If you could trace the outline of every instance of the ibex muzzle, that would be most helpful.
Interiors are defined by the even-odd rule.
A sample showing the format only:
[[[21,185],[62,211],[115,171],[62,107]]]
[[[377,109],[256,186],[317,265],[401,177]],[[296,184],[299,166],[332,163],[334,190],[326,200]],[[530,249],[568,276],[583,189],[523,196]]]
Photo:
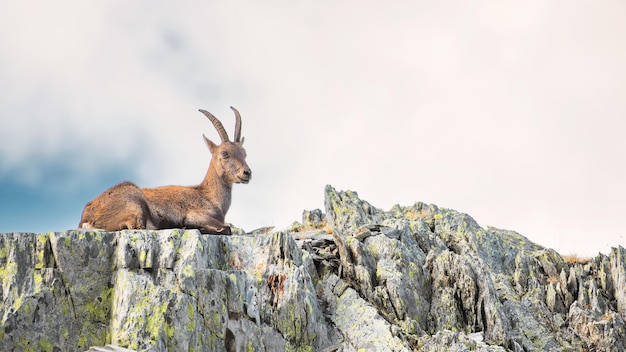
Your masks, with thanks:
[[[252,173],[245,160],[246,155],[241,134],[241,115],[235,108],[231,107],[235,114],[236,119],[234,140],[230,141],[222,124],[215,116],[204,110],[200,110],[214,125],[221,139],[221,144],[216,144],[203,135],[206,144],[212,155],[208,171],[203,181],[198,186],[168,186],[141,189],[132,183],[123,182],[110,188],[85,206],[80,223],[80,227],[103,229],[109,231],[130,229],[197,228],[205,233],[230,234],[230,227],[223,223],[231,202],[233,183],[248,183],[251,179]]]

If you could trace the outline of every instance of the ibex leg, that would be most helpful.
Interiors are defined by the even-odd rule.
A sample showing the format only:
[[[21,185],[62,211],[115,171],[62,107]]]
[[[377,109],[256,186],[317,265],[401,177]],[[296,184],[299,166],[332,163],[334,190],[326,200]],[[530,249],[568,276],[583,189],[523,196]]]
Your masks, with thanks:
[[[199,229],[201,233],[214,234],[227,235],[231,235],[231,230],[229,226],[222,222],[206,214],[195,212],[189,212],[184,221],[185,228],[194,228]]]

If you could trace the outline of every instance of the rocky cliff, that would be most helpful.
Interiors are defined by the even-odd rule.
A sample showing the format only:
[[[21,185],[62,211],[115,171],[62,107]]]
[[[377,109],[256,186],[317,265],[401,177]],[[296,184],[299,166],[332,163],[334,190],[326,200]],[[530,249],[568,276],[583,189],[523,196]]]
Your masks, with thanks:
[[[516,232],[479,226],[469,215],[423,203],[383,211],[358,198],[356,192],[339,192],[328,185],[325,192],[325,211],[309,211],[288,231],[259,230],[251,233],[237,232],[232,236],[201,235],[197,230],[123,231],[114,233],[80,230],[43,234],[14,233],[0,235],[1,324],[0,351],[84,351],[93,346],[113,345],[140,351],[490,351],[626,351],[626,250],[621,247],[586,261],[576,258],[567,261],[553,250],[538,246]]]

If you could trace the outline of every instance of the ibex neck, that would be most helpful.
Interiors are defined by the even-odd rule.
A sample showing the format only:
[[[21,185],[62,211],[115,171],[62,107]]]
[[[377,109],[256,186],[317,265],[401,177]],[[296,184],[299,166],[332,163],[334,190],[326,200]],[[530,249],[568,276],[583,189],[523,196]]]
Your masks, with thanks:
[[[210,167],[203,181],[199,186],[203,193],[207,194],[209,199],[214,199],[216,203],[215,205],[219,206],[225,216],[230,206],[232,194],[232,183],[224,180],[218,175],[212,167]]]

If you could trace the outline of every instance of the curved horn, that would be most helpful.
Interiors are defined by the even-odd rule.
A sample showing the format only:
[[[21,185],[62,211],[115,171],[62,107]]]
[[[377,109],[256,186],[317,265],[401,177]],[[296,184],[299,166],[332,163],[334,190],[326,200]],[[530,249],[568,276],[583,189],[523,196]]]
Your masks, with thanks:
[[[222,143],[228,141],[229,141],[229,137],[222,124],[216,117],[207,111],[203,110],[204,109],[199,109],[199,111],[205,115],[212,122],[218,133],[221,139]]]
[[[234,111],[236,119],[235,129],[235,133],[234,142],[239,143],[241,142],[241,117],[239,112],[238,111],[238,110],[231,106],[230,108]]]

